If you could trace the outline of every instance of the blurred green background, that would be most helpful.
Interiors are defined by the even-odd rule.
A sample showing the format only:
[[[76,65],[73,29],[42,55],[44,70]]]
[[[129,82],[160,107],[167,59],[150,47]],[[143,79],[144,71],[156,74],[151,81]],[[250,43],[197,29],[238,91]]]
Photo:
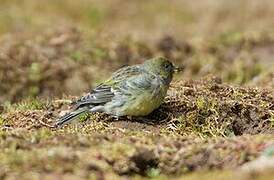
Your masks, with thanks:
[[[270,0],[240,0],[236,1],[216,0],[191,1],[183,0],[153,0],[149,1],[141,0],[136,1],[130,0],[76,0],[1,0],[0,9],[0,102],[15,102],[25,98],[38,96],[48,98],[61,97],[65,94],[79,95],[106,78],[115,70],[124,65],[139,63],[148,58],[161,55],[169,57],[172,61],[178,64],[183,64],[187,69],[175,78],[180,79],[193,79],[211,75],[219,76],[226,82],[230,83],[270,87],[274,86],[273,76],[274,44],[274,2]]]

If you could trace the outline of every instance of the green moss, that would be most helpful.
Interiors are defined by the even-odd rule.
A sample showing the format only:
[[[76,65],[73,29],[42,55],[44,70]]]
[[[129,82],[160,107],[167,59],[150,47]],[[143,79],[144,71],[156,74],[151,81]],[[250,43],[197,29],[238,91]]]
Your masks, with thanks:
[[[146,173],[148,177],[152,178],[156,178],[160,176],[160,170],[155,168],[152,168],[148,170],[147,171]]]
[[[222,171],[218,171],[214,170],[216,171],[203,171],[195,173],[192,173],[184,176],[182,177],[186,180],[198,180],[202,179],[207,180],[211,180],[214,176],[214,180],[215,179],[232,180],[238,177],[234,172],[226,170]]]
[[[230,46],[237,45],[243,41],[244,39],[244,34],[241,32],[235,31],[231,31],[233,32],[226,32],[222,34],[219,36],[217,41],[216,44],[221,44],[226,46]]]
[[[87,121],[90,116],[90,114],[89,113],[85,113],[83,114],[79,117],[79,121],[82,122],[86,121],[86,119]]]
[[[42,74],[41,65],[39,63],[35,62],[33,62],[30,67],[29,70],[29,79],[33,81],[34,82],[38,82],[42,79],[42,75],[41,72]]]
[[[54,135],[54,132],[53,134],[52,130],[45,128],[43,128],[38,131],[33,133],[31,137],[31,142],[33,143],[37,143],[41,141],[41,140],[45,140],[48,139]]]
[[[22,111],[31,110],[41,110],[46,108],[48,102],[46,102],[36,98],[30,98],[28,99],[27,99],[18,103],[8,105],[8,104],[5,105],[5,109],[7,109],[7,111],[22,110]]]
[[[71,56],[72,59],[77,62],[82,60],[83,57],[81,52],[80,51],[76,51],[72,53]]]
[[[107,54],[105,50],[101,48],[95,47],[94,46],[91,50],[94,57],[94,58],[99,59],[103,59],[107,57]]]
[[[2,116],[1,114],[0,117],[0,127],[4,125],[5,124],[5,120]]]
[[[102,12],[98,9],[94,7],[86,7],[84,11],[88,18],[88,23],[92,26],[90,27],[94,27],[94,26],[99,24],[100,23],[101,23],[103,16]]]
[[[270,122],[272,127],[274,127],[274,115],[271,115]]]

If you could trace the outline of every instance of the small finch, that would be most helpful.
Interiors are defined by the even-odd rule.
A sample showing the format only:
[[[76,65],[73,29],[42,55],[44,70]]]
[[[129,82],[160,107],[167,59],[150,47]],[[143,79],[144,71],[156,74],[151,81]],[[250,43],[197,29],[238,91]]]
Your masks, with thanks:
[[[162,57],[156,57],[158,58],[153,58],[146,61],[142,64],[124,67],[113,73],[110,79],[99,85],[87,94],[76,101],[74,109],[72,111],[61,117],[56,122],[56,126],[59,127],[70,122],[85,113],[98,112],[104,112],[116,117],[129,116],[146,116],[156,109],[162,104],[173,77],[174,72],[181,69],[176,67],[167,59]]]

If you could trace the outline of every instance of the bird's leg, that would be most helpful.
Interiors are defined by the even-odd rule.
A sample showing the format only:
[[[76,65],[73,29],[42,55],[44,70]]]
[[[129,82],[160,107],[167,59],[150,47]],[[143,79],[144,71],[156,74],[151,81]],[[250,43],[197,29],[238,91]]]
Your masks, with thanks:
[[[133,119],[133,117],[131,116],[126,116],[128,120],[132,121]]]
[[[122,116],[112,115],[111,114],[110,119],[111,119],[115,121],[118,121],[123,119],[123,117]]]
[[[115,121],[119,121],[120,119],[119,120],[120,117],[115,115],[111,117],[114,118]]]

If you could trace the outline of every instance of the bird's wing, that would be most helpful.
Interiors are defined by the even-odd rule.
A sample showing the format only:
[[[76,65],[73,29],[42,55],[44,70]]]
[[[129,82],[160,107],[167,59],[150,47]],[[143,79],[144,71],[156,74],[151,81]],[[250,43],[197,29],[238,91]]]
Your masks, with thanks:
[[[143,70],[138,66],[140,65],[136,65],[132,66],[127,66],[120,69],[113,73],[110,79],[105,82],[107,84],[115,84],[128,79],[129,78],[143,73]]]
[[[87,94],[81,97],[81,98],[74,102],[75,106],[75,109],[77,109],[84,106],[92,106],[103,105],[108,102],[110,102],[115,95],[115,92],[119,91],[119,87],[121,84],[129,79],[134,76],[141,74],[142,72],[138,66],[128,66],[123,68],[122,68],[115,72],[113,74],[111,78],[105,82],[99,85]]]
[[[132,95],[136,95],[147,91],[152,91],[154,90],[154,86],[153,81],[155,77],[149,74],[145,73],[139,73],[141,74],[137,74],[129,78],[125,81],[123,81],[113,90],[118,90],[116,91],[121,92],[125,95],[129,95],[128,96]]]
[[[83,106],[88,105],[90,105],[94,106],[104,104],[110,101],[114,95],[114,94],[111,89],[111,86],[102,84],[101,84],[97,86],[97,87],[87,94],[83,96],[75,102],[75,107],[76,109]]]

